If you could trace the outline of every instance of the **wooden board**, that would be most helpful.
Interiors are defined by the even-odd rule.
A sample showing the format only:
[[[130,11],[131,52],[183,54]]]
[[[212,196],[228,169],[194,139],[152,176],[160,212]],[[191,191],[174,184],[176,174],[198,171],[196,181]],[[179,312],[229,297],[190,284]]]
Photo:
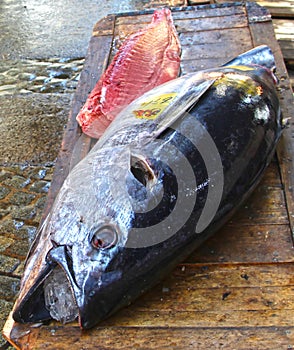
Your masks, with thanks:
[[[294,59],[294,18],[292,19],[276,19],[272,22],[274,23],[275,34],[281,48],[283,55],[284,59],[287,61],[292,61],[292,65],[294,65],[293,63]]]
[[[267,8],[273,18],[294,18],[294,0],[260,0],[256,1],[252,0],[248,0],[253,2],[253,1],[263,7]],[[196,5],[202,3],[202,4],[207,3],[218,3],[216,4],[234,2],[233,0],[188,0],[188,4],[191,5]]]
[[[294,0],[282,0],[278,1],[272,0],[261,0],[256,2],[258,3],[258,4],[267,8],[270,12],[272,16],[272,17],[279,18],[286,18],[284,17],[290,18],[294,18]]]
[[[276,37],[281,48],[282,53],[285,61],[291,64],[291,67],[294,67],[294,0],[282,0],[278,1],[270,0],[259,0],[261,1],[256,1],[256,3],[268,9],[273,19],[274,28]],[[234,2],[234,0],[189,0],[188,3],[192,5],[203,3],[223,3]]]
[[[81,331],[76,323],[64,325],[52,321],[49,325],[22,325],[14,323],[10,317],[7,321],[4,330],[4,336],[18,349],[76,349],[271,349],[294,349],[294,280],[293,276],[294,256],[292,237],[294,218],[293,184],[294,165],[293,124],[291,120],[279,144],[276,156],[268,169],[262,182],[253,195],[227,225],[175,269],[173,273],[157,286],[134,303],[90,331]],[[280,80],[279,93],[284,118],[290,118],[293,113],[293,99],[280,48],[275,38],[269,12],[253,3],[239,4],[210,5],[182,8],[173,8],[173,15],[183,47],[182,73],[185,73],[222,64],[236,55],[259,44],[268,44],[274,52],[277,64],[277,74]],[[48,212],[57,193],[71,166],[86,155],[94,141],[82,134],[74,118],[113,55],[117,45],[129,34],[150,21],[152,11],[112,15],[98,22],[94,28],[85,64],[74,99],[56,168],[44,215]]]

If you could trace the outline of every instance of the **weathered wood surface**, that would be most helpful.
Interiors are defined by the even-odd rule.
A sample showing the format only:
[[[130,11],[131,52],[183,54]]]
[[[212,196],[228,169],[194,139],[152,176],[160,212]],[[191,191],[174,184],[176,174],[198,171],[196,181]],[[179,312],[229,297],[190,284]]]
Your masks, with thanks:
[[[11,330],[9,335],[12,341],[21,340],[22,349],[65,349],[69,346],[74,349],[190,349],[292,349],[294,339],[293,335],[294,309],[293,267],[292,263],[276,264],[189,264],[185,263],[177,268],[170,277],[135,302],[132,306],[128,307],[90,331],[82,332],[75,323],[64,326],[54,322],[38,328],[33,328],[7,323],[6,327]]]
[[[272,16],[272,17],[279,18],[279,17],[284,18],[294,18],[294,0],[281,0],[277,1],[273,0],[260,0],[256,1],[252,0],[248,0],[258,4],[263,7],[267,8],[270,12]],[[202,3],[202,4],[207,3],[218,3],[216,4],[234,2],[233,0],[188,0],[188,4],[191,5],[196,5]]]
[[[282,19],[275,19],[273,21],[275,32],[276,37],[278,41],[282,51],[284,59],[290,62],[294,67],[294,19],[290,20]]]
[[[16,324],[9,317],[4,329],[4,336],[19,349],[81,349],[278,349],[294,349],[294,284],[293,271],[294,253],[291,235],[293,228],[294,213],[293,182],[293,121],[285,131],[275,158],[267,170],[263,180],[253,195],[225,227],[196,251],[167,278],[156,287],[133,304],[91,330],[83,333],[76,323],[61,325],[55,322],[37,327]],[[282,110],[285,118],[290,118],[293,113],[293,99],[282,55],[274,34],[273,26],[268,12],[252,4],[230,4],[173,9],[173,15],[183,48],[182,72],[185,73],[222,64],[243,51],[260,44],[268,44],[274,52],[277,63],[277,72],[281,83],[279,87]],[[97,23],[94,29],[84,68],[74,100],[48,200],[47,211],[71,166],[88,153],[93,140],[81,134],[75,120],[75,116],[120,43],[128,34],[150,22],[151,10],[150,12],[112,15]]]
[[[284,59],[287,61],[290,61],[292,67],[294,67],[294,0],[283,0],[281,1],[267,0],[256,1],[256,3],[268,9],[273,19],[275,34],[282,51]],[[202,3],[226,3],[235,1],[233,0],[190,0],[187,2],[191,5],[194,5]],[[248,0],[253,1],[255,0]]]
[[[294,1],[292,0],[284,0],[280,1],[270,0],[260,0],[262,1],[257,1],[258,4],[267,8],[268,8],[273,17],[277,18],[280,17],[285,18],[283,17],[294,18]]]

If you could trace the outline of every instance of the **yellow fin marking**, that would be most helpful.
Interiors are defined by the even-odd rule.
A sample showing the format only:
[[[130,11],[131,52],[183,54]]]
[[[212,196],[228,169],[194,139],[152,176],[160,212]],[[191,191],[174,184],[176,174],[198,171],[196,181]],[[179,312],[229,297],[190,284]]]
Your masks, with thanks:
[[[132,111],[132,112],[136,118],[143,119],[153,120],[157,118],[170,104],[175,98],[177,95],[176,91],[171,93],[168,93],[152,97],[153,98],[146,99],[138,108],[138,109]]]

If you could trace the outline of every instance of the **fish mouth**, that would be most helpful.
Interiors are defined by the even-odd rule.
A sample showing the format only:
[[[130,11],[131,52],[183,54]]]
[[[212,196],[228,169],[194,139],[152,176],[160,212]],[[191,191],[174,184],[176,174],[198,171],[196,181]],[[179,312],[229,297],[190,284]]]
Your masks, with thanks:
[[[75,320],[79,315],[79,310],[77,302],[78,302],[80,294],[80,290],[78,287],[73,273],[71,256],[70,252],[71,248],[68,246],[58,246],[51,249],[46,257],[51,262],[55,263],[55,267],[51,272],[49,276],[44,280],[43,289],[46,310],[48,310],[52,318],[63,323],[64,324]]]
[[[46,278],[50,273],[54,267],[49,263],[46,267],[41,270],[39,274],[36,278],[32,286],[27,287],[25,282],[25,284],[21,286],[20,294],[17,300],[13,310],[12,316],[15,321],[21,323],[32,323],[49,320],[51,317],[49,312],[45,306],[45,300],[43,290],[43,283]]]
[[[67,323],[78,319],[80,328],[85,329],[91,328],[111,314],[122,297],[122,291],[115,286],[112,291],[114,293],[109,293],[108,289],[102,286],[95,289],[95,280],[86,277],[83,283],[84,285],[81,289],[75,280],[71,257],[70,247],[66,246],[55,246],[49,250],[44,263],[40,269],[36,263],[31,273],[22,285],[19,296],[15,304],[12,314],[13,319],[17,322],[22,323],[37,323],[47,321],[54,319],[63,323]],[[111,283],[112,281],[117,279],[117,272],[109,272],[105,274],[107,281]],[[95,277],[99,279],[100,273]]]
[[[25,323],[30,323],[41,322],[53,319],[57,320],[63,323],[74,321],[79,315],[79,310],[78,303],[81,292],[76,283],[72,270],[67,246],[59,246],[51,248],[46,257],[46,262],[39,271],[33,282],[28,285],[24,284],[20,293],[21,297],[17,301],[13,313],[13,318],[16,322]]]

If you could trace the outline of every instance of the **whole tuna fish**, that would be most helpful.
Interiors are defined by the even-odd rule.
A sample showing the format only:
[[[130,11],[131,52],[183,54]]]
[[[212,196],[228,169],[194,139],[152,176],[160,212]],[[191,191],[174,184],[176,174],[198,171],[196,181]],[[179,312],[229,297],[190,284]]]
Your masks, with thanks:
[[[165,8],[154,12],[151,23],[143,29],[129,36],[124,42],[106,71],[97,83],[77,117],[77,120],[82,128],[83,132],[92,137],[98,138],[102,135],[106,128],[121,110],[131,102],[145,92],[178,76],[180,68],[180,44],[176,30],[173,23],[171,12],[169,9]]]
[[[275,88],[276,79],[272,71],[275,65],[273,55],[268,47],[262,46],[245,53],[222,67],[184,76],[154,89],[137,99],[121,112],[92,150],[69,174],[30,251],[21,285],[21,290],[13,311],[13,319],[19,322],[33,322],[54,318],[65,323],[78,317],[81,328],[89,328],[130,302],[157,282],[221,226],[244,201],[258,183],[273,154],[282,129],[279,103]]]

